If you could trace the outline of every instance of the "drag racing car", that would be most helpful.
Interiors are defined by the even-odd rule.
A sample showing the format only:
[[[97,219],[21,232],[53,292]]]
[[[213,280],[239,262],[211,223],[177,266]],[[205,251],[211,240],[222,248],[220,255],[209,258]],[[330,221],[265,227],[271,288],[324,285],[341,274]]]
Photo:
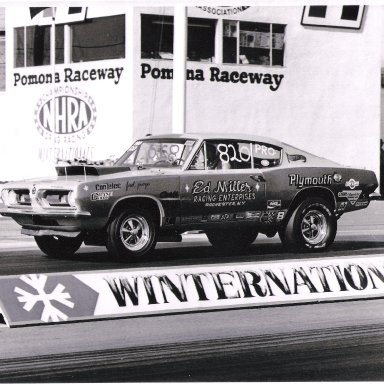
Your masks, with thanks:
[[[45,254],[53,256],[68,256],[76,252],[83,242],[88,245],[105,245],[113,256],[136,260],[149,253],[158,241],[180,241],[182,232],[196,230],[205,232],[211,244],[218,249],[235,251],[243,249],[253,243],[259,232],[271,237],[277,234],[287,248],[301,250],[323,250],[333,243],[336,234],[338,218],[344,213],[368,207],[370,196],[378,186],[374,172],[361,169],[348,168],[298,149],[284,143],[264,137],[209,134],[170,134],[166,135],[147,136],[136,142],[111,166],[91,164],[56,166],[57,177],[50,179],[38,179],[7,183],[2,188],[0,214],[13,218],[22,227],[21,232],[34,237],[38,246]]]

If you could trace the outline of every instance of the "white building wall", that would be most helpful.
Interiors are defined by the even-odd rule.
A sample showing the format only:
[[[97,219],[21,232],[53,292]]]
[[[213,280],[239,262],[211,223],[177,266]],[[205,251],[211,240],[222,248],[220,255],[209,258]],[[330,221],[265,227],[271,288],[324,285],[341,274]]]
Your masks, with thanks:
[[[187,81],[187,132],[205,131],[251,133],[271,136],[316,154],[351,166],[366,167],[379,172],[380,88],[380,49],[381,11],[378,7],[367,6],[361,30],[352,30],[301,26],[302,6],[282,7],[252,7],[230,19],[286,24],[284,67],[218,64],[203,62],[188,62],[188,68],[203,71],[204,81]],[[135,89],[141,89],[135,95],[135,126],[153,133],[171,131],[171,80],[160,79],[155,80],[148,75],[144,80],[140,76],[140,64],[146,63],[158,68],[172,68],[172,62],[161,60],[142,60],[137,56],[136,62]],[[220,71],[258,73],[283,76],[280,86],[272,92],[266,84],[245,84],[210,81],[210,67],[218,67]],[[194,7],[188,7],[189,17],[214,17],[208,13]],[[136,12],[150,13],[151,9],[140,9]],[[141,112],[145,106],[152,114]],[[160,11],[152,8],[153,13]]]
[[[187,132],[205,131],[251,133],[271,136],[324,157],[349,165],[369,168],[379,172],[380,107],[380,57],[381,8],[367,5],[362,29],[356,30],[301,26],[302,6],[272,7],[252,7],[227,19],[286,24],[284,68],[254,65],[233,65],[202,62],[187,62],[188,69],[202,70],[204,81],[187,81]],[[150,76],[142,77],[142,64],[148,64],[153,68],[172,68],[172,60],[141,59],[141,37],[140,14],[145,13],[172,15],[173,9],[169,7],[136,7],[133,11],[133,37],[126,38],[133,43],[126,47],[126,59],[55,65],[60,78],[57,86],[69,85],[89,95],[96,106],[97,120],[93,130],[86,138],[73,143],[60,143],[61,148],[92,148],[92,159],[98,159],[121,154],[133,140],[148,133],[163,133],[172,131],[172,80],[154,79]],[[22,68],[13,68],[13,27],[26,25],[30,19],[28,7],[24,5],[9,5],[6,10],[7,60],[7,91],[0,95],[0,112],[2,116],[2,142],[8,143],[0,152],[0,181],[53,173],[53,163],[38,160],[42,149],[56,147],[38,132],[35,121],[37,104],[41,98],[52,90],[52,84],[21,85],[15,82],[15,74],[23,75],[49,73],[54,70],[49,66]],[[236,84],[210,81],[210,67],[229,72],[235,71],[283,76],[280,84],[274,92],[268,84]],[[116,79],[65,81],[65,68],[82,73],[91,70],[124,68],[117,84]],[[121,5],[92,7],[93,16],[131,12],[127,4]],[[188,7],[188,14],[192,17],[213,18],[217,17],[195,7]],[[129,61],[133,57],[133,72]],[[133,104],[129,94],[133,90]],[[131,32],[131,26],[126,25],[126,30]]]
[[[0,156],[12,159],[11,167],[0,167],[0,181],[54,174],[55,158],[78,158],[85,157],[90,160],[102,160],[112,155],[119,156],[132,144],[132,100],[129,96],[129,89],[132,89],[131,79],[127,68],[131,68],[126,59],[103,60],[79,63],[72,63],[20,68],[14,68],[13,54],[13,45],[14,27],[32,24],[29,13],[29,8],[25,6],[9,6],[6,13],[7,23],[7,90],[4,96],[7,105],[4,123],[7,127],[7,149]],[[67,94],[81,98],[94,107],[94,125],[89,134],[81,138],[75,134],[66,139],[61,135],[54,135],[49,139],[40,133],[38,127],[38,107],[52,97],[53,91],[57,97]],[[97,17],[128,13],[126,7],[96,7],[88,12],[88,17]],[[47,81],[31,84],[27,77],[35,75],[39,79],[54,74],[58,80],[54,84]],[[105,79],[92,78],[91,71],[97,74],[99,70],[105,70]],[[56,111],[57,120],[66,118]]]

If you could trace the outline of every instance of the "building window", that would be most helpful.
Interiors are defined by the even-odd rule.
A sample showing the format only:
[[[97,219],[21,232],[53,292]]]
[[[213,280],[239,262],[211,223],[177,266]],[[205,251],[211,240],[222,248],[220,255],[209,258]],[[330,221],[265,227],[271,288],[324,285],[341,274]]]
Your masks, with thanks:
[[[51,64],[50,52],[51,50],[50,44],[51,38],[51,26],[30,26],[26,27],[21,27],[15,28],[14,32],[15,60],[14,65],[16,68],[21,67],[27,67],[47,65]],[[63,26],[56,26],[56,63],[64,63],[64,35]]]
[[[55,27],[55,63],[58,64],[63,64],[64,62],[64,25],[59,25]]]
[[[173,17],[171,16],[152,15],[142,14],[141,17],[141,58],[164,59],[173,59],[173,33],[174,35]]]
[[[83,22],[70,24],[71,39],[64,40],[64,32],[65,24],[60,24],[55,26],[55,64],[63,64],[65,61],[64,51],[66,46],[71,49],[71,62],[82,62],[109,59],[125,58],[125,14],[116,16],[88,19]],[[47,65],[53,64],[51,61],[51,37],[52,28],[49,24],[48,26],[32,26],[15,28],[14,33],[14,63],[15,67],[25,67]]]
[[[358,5],[356,6],[343,6],[342,15],[341,14],[341,19],[346,20],[350,20],[354,21],[358,20],[360,7]]]
[[[25,29],[24,27],[14,28],[14,66],[17,67],[23,67],[25,66],[24,53],[24,33]]]
[[[15,28],[15,67],[38,66],[50,64],[50,27],[46,26],[31,26],[27,27]]]
[[[125,58],[125,15],[116,16],[88,19],[85,22],[71,25],[72,37],[72,62],[83,62],[110,59]]]
[[[311,17],[326,18],[327,6],[310,6],[309,9],[309,16]]]
[[[149,15],[143,14],[141,17],[141,58],[164,59],[173,59],[174,25],[174,21],[172,16],[167,16]],[[215,53],[215,39],[216,21],[210,19],[188,18],[188,32],[187,55],[187,59],[191,61],[213,61]]]
[[[187,59],[191,61],[214,61],[215,51],[215,39],[216,21],[210,19],[188,18],[188,36],[187,55]]]
[[[224,29],[223,42],[223,63],[246,64],[264,65],[273,66],[284,66],[284,47],[285,25],[264,23],[242,22],[236,21],[224,20],[223,29]]]

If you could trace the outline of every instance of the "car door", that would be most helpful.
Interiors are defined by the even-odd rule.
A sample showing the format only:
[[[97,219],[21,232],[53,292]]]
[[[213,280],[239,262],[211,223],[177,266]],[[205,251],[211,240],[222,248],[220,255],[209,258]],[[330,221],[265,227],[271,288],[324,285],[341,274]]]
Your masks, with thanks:
[[[265,181],[261,170],[253,168],[252,149],[252,143],[246,141],[208,140],[203,142],[189,166],[183,173],[180,179],[181,217],[182,224],[194,222],[219,221],[235,221],[243,219],[253,219],[266,204],[265,197]]]

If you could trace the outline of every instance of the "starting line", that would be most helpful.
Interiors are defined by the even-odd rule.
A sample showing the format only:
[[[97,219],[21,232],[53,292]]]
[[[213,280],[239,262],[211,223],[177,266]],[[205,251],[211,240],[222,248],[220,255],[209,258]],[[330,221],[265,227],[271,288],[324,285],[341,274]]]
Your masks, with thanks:
[[[368,257],[360,256],[323,259],[292,260],[263,263],[255,262],[232,264],[166,268],[131,269],[87,272],[36,274],[0,277],[0,313],[8,327],[137,316],[207,310],[293,304],[384,297],[384,255],[372,255]]]

